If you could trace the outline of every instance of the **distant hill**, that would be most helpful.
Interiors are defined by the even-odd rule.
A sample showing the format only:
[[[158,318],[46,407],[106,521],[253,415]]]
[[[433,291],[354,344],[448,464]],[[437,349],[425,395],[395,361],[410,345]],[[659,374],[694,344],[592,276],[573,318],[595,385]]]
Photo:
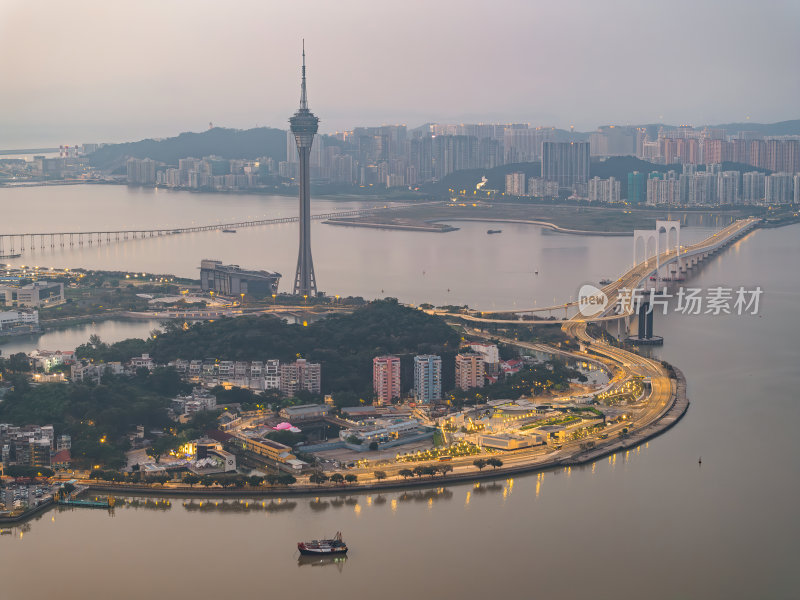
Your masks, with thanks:
[[[148,139],[134,142],[106,145],[90,155],[89,159],[92,165],[101,169],[109,169],[117,166],[128,157],[148,158],[171,165],[177,166],[179,158],[192,157],[200,158],[212,155],[230,159],[235,158],[254,159],[267,156],[277,161],[286,161],[286,130],[263,127],[244,130],[221,128],[217,127],[201,133],[186,132],[174,137],[160,140]]]
[[[766,124],[749,122],[732,123],[713,125],[707,126],[714,129],[724,129],[726,133],[730,135],[745,131],[751,131],[764,136],[796,135],[800,135],[800,119],[771,123]],[[646,129],[649,137],[655,139],[660,128],[667,130],[677,129],[677,126],[657,123],[635,125],[635,127]],[[705,125],[696,127],[702,129]]]
[[[751,131],[764,136],[800,135],[800,119],[797,119],[768,124],[753,123],[749,122],[722,124],[712,127],[723,129],[729,134],[737,133],[741,131]]]

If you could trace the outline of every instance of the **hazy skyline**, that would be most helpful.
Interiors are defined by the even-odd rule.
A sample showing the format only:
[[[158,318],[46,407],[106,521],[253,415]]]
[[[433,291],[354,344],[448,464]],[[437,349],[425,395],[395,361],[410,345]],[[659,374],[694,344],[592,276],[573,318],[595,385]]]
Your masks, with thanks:
[[[85,0],[40,3],[0,0],[0,81],[0,148],[100,141],[127,141],[207,129],[208,124],[240,128],[268,125],[285,129],[299,99],[300,42],[306,38],[310,108],[321,118],[320,131],[326,133],[362,125],[403,122],[411,128],[427,122],[519,122],[591,130],[602,124],[648,123],[699,124],[739,121],[770,122],[799,117],[800,77],[795,63],[800,53],[800,2],[771,0],[754,3],[744,0],[656,3],[624,0],[576,0],[560,2],[413,0],[397,3],[356,0],[292,2],[219,1],[113,3]]]

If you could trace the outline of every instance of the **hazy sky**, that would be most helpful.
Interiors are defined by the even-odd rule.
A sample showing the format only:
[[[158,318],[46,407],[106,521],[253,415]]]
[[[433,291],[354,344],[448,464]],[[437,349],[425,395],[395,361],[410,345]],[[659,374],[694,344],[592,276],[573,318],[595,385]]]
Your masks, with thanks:
[[[800,0],[401,0],[285,0],[0,0],[0,148],[161,137],[215,125],[242,128],[264,125],[284,128],[298,103],[300,40],[306,38],[310,107],[321,119],[321,130],[327,132],[363,125],[390,123],[513,121],[590,130],[601,124],[658,122],[703,124],[745,120],[764,122],[800,118]]]

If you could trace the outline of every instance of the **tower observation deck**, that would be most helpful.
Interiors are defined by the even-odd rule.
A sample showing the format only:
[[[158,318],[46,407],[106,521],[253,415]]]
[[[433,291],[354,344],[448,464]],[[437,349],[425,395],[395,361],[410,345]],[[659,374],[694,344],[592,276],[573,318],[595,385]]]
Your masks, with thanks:
[[[300,106],[294,115],[289,119],[291,131],[295,137],[299,158],[299,250],[296,274],[292,293],[296,295],[311,296],[316,295],[317,289],[310,244],[310,154],[314,136],[317,132],[319,119],[308,109],[306,85],[306,77],[305,54],[303,44],[301,91]]]

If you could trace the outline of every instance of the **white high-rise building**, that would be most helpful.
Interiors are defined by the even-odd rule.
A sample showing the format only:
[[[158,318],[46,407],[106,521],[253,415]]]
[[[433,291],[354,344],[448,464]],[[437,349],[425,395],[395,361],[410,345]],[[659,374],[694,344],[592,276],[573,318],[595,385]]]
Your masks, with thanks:
[[[717,180],[717,196],[719,204],[724,205],[737,204],[739,197],[739,171],[726,171],[718,173]]]
[[[601,202],[605,203],[612,202],[620,202],[620,182],[613,177],[606,179],[601,179],[597,176],[588,181],[588,199],[592,202]]]
[[[414,395],[417,402],[429,404],[441,400],[442,387],[441,386],[441,370],[442,364],[441,357],[434,355],[419,355],[414,357]]]
[[[525,174],[521,172],[514,172],[506,175],[505,188],[505,194],[511,196],[526,196],[526,190],[525,186],[526,182]]]
[[[795,205],[800,204],[800,175],[795,175],[793,178],[793,202]]]
[[[148,158],[143,159],[129,158],[126,163],[127,175],[127,180],[129,184],[139,184],[143,185],[154,184],[156,181],[156,162]]]
[[[793,199],[793,176],[787,173],[774,173],[766,177],[765,182],[765,199],[768,204],[789,204]]]
[[[542,178],[532,178],[534,177],[528,179],[528,195],[533,197],[554,198],[558,196],[559,192],[558,183],[555,181],[548,181]]]
[[[504,160],[505,164],[538,161],[541,157],[542,142],[553,139],[554,128],[545,128],[525,129],[513,127],[505,128],[503,137],[504,151]]]
[[[711,174],[707,172],[698,172],[688,178],[688,188],[687,192],[686,203],[690,205],[711,205],[717,203],[717,175]]]
[[[647,204],[652,205],[659,205],[666,204],[671,205],[680,204],[681,197],[680,192],[680,184],[679,180],[674,178],[662,179],[650,178],[647,182]]]
[[[744,203],[751,204],[762,203],[765,197],[765,173],[754,171],[752,172],[744,173],[742,177],[742,191],[741,196]]]
[[[483,357],[485,364],[495,365],[499,363],[499,350],[496,344],[492,344],[485,342],[472,342],[470,345],[470,349],[481,354]]]

